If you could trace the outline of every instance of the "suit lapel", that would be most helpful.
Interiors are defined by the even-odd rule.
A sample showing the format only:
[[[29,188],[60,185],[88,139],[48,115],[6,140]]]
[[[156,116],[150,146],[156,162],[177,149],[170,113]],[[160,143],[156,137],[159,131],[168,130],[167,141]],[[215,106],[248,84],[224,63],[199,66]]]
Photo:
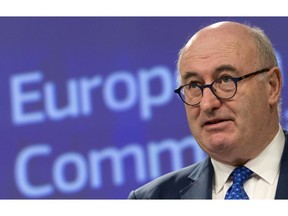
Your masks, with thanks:
[[[288,133],[285,131],[284,130],[285,136],[285,144],[281,160],[280,165],[280,171],[278,183],[276,193],[275,199],[288,199]]]
[[[180,197],[183,199],[212,199],[212,183],[213,179],[214,171],[211,161],[208,156],[204,161],[200,162],[198,166],[189,176],[191,180],[189,185],[180,190]],[[288,199],[288,132],[284,130],[285,136],[285,144],[280,164],[280,171],[278,183],[276,192],[275,199]]]
[[[188,176],[191,180],[190,184],[182,189],[180,192],[180,197],[183,199],[212,199],[212,183],[214,171],[210,158],[207,157],[204,161],[200,163],[198,167]]]

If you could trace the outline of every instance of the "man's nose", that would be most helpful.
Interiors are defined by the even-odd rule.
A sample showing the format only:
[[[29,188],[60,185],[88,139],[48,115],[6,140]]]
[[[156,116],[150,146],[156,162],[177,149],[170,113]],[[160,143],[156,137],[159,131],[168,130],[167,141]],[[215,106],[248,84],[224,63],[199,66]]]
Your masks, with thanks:
[[[221,106],[221,102],[212,91],[212,89],[208,88],[204,88],[203,91],[203,95],[201,101],[199,105],[200,105],[200,109],[205,112],[210,112],[215,109],[220,107]]]

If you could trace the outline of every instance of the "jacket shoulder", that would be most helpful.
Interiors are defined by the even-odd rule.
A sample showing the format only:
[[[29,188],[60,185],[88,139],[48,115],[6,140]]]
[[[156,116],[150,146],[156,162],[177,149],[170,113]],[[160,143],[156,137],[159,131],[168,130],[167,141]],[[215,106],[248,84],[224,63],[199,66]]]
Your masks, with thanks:
[[[166,174],[157,178],[135,190],[130,193],[128,198],[131,199],[179,199],[180,197],[179,191],[180,191],[191,183],[194,179],[190,177],[200,175],[208,164],[210,159],[206,158],[205,160],[178,170]]]

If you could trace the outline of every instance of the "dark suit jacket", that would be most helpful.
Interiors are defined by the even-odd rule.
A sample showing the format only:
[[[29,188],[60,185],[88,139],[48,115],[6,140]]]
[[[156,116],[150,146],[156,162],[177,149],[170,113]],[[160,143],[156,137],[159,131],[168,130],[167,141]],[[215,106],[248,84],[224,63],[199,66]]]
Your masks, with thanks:
[[[211,161],[212,160],[208,157],[200,162],[187,167],[180,170],[169,173],[154,180],[141,187],[134,191],[129,194],[129,199],[212,199],[212,183],[214,174],[214,170]],[[275,199],[288,199],[288,133],[284,130],[285,136],[285,145],[281,160],[280,169],[280,173],[276,193]]]

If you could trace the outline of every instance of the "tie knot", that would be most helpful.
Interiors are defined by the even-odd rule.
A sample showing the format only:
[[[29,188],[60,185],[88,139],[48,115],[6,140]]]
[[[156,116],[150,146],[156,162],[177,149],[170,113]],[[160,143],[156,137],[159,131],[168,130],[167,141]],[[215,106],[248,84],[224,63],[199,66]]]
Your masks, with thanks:
[[[237,183],[241,185],[242,187],[244,184],[250,177],[253,172],[251,170],[244,166],[240,166],[242,167],[238,167],[234,169],[232,173],[233,179],[233,184]]]

